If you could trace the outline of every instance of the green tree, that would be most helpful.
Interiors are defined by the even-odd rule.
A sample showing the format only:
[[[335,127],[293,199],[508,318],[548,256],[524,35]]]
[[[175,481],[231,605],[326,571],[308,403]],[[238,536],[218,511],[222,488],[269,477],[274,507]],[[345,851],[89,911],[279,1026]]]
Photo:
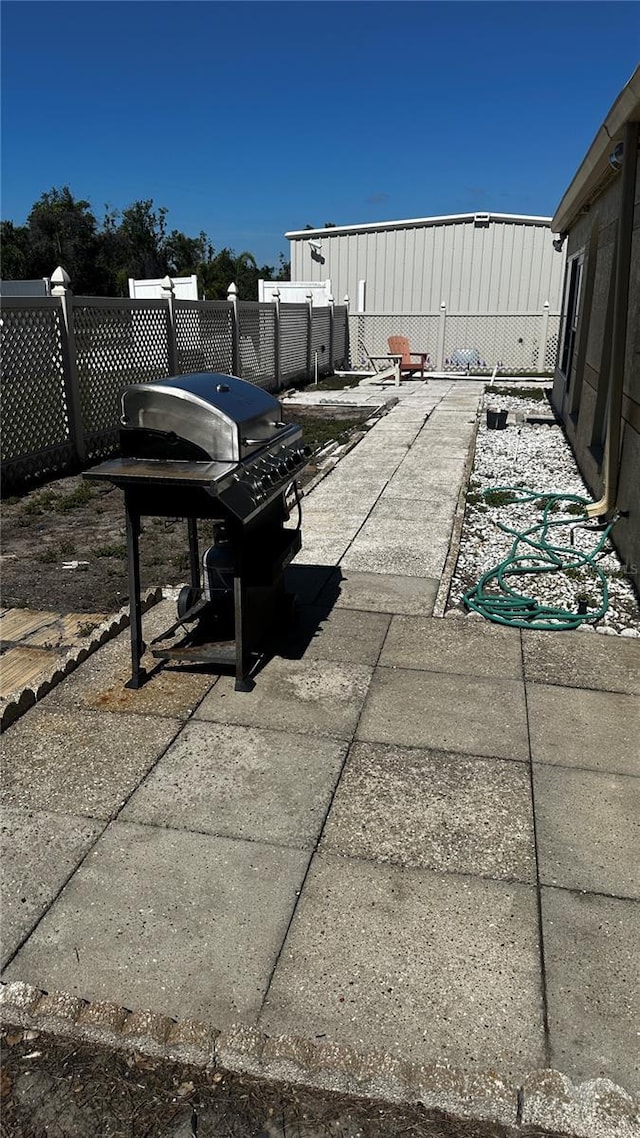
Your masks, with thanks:
[[[97,238],[97,223],[88,201],[73,198],[70,188],[66,186],[61,189],[54,188],[44,193],[33,206],[27,218],[28,238],[28,262],[24,270],[28,277],[49,277],[58,265],[62,265],[70,275],[75,293],[96,294],[102,282],[96,270]]]
[[[10,221],[1,221],[0,225],[1,269],[2,278],[9,280],[28,279],[30,265],[29,230],[27,226],[17,227]]]

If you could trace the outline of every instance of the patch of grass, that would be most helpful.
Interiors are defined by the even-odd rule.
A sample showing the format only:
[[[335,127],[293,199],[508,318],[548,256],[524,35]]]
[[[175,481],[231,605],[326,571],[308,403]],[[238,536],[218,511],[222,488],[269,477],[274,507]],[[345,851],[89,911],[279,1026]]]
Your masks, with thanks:
[[[361,376],[355,377],[330,376],[322,380],[317,384],[309,384],[308,388],[314,390],[321,390],[330,391],[347,389],[355,387],[359,382]]]
[[[78,635],[81,637],[90,637],[93,632],[98,626],[97,622],[85,622],[80,624],[78,628]]]
[[[541,511],[543,511],[550,506],[549,513],[556,513],[560,508],[559,502],[554,502],[550,505],[552,501],[551,497],[543,497],[535,501],[535,506]]]
[[[507,490],[490,490],[484,492],[483,497],[486,505],[493,507],[499,507],[511,505],[518,500],[517,496]]]
[[[94,557],[99,558],[110,558],[112,557],[121,559],[126,556],[126,543],[114,543],[95,547],[92,552]]]
[[[93,498],[93,490],[87,481],[83,481],[78,485],[76,489],[65,495],[59,496],[53,505],[55,512],[63,514],[86,505]]]
[[[59,560],[59,552],[58,548],[54,546],[51,546],[43,549],[38,558],[38,561],[43,564],[53,564]]]
[[[477,508],[481,505],[484,505],[484,498],[482,493],[476,490],[472,490],[467,493],[466,500],[466,504]]]
[[[332,441],[341,442],[346,442],[353,430],[364,427],[362,419],[354,418],[337,420],[332,418],[312,417],[304,417],[297,414],[296,419],[303,429],[303,442],[315,451],[319,450]]]
[[[31,495],[28,500],[24,503],[23,510],[24,514],[33,516],[47,513],[53,507],[58,497],[54,491],[48,490]]]
[[[487,394],[492,394],[515,397],[524,400],[538,401],[540,402],[546,400],[546,388],[530,387],[491,386],[487,390]]]

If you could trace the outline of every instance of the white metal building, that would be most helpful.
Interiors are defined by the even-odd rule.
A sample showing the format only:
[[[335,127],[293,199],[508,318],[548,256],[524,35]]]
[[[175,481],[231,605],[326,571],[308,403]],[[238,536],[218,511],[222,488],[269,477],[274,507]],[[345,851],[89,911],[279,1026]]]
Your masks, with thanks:
[[[563,273],[563,255],[554,249],[549,217],[486,213],[473,213],[287,232],[291,245],[291,281],[318,281],[331,278],[336,303],[349,296],[352,312],[391,312],[405,313],[436,312],[443,303],[452,311],[470,313],[539,312],[546,301],[554,311],[560,304]]]
[[[361,366],[368,356],[388,352],[388,336],[401,334],[409,338],[412,350],[428,352],[431,367],[456,369],[461,358],[480,360],[483,370],[496,366],[521,372],[550,372],[555,362],[565,256],[554,236],[549,217],[487,213],[471,213],[287,232],[291,245],[291,281],[331,281],[335,302],[350,298],[350,356],[353,365]]]

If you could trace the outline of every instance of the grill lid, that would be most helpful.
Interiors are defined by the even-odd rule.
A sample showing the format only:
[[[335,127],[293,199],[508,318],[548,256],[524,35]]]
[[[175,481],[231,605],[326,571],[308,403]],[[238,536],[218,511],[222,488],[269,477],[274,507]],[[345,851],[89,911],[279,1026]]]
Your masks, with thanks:
[[[124,431],[150,431],[187,441],[216,461],[237,462],[269,442],[280,432],[285,430],[279,401],[273,396],[251,383],[223,373],[208,372],[183,375],[144,384],[130,385],[123,390],[121,423]]]

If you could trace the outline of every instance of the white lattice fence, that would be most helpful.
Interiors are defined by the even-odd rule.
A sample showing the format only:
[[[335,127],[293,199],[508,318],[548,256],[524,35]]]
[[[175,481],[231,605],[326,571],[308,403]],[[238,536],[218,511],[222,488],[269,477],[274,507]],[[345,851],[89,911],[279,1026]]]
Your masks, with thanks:
[[[95,458],[111,450],[117,435],[121,391],[127,384],[150,382],[170,375],[168,310],[165,302],[99,299],[89,301],[78,300],[73,304],[77,373],[88,458]]]
[[[555,315],[549,317],[549,322],[548,335],[544,359],[544,370],[550,372],[554,370],[557,362],[560,331],[561,315]]]
[[[21,298],[4,298],[0,323],[0,346],[3,368],[2,413],[2,464],[4,488],[37,476],[45,471],[62,469],[74,460],[74,450],[70,437],[63,359],[63,325],[60,301],[50,298],[30,298],[27,306]]]
[[[428,352],[431,368],[456,371],[469,369],[480,373],[492,370],[497,363],[505,370],[534,373],[553,370],[556,358],[560,315],[543,313],[488,314],[456,314],[442,309],[437,314],[385,314],[375,313],[349,315],[350,358],[353,367],[367,366],[367,356],[380,356],[389,352],[388,337],[395,335],[407,336],[412,352]]]
[[[460,368],[469,358],[468,353],[476,353],[475,362],[470,366],[482,369],[491,369],[497,364],[510,370],[521,371],[535,371],[538,365],[540,318],[537,314],[491,315],[447,315],[444,345],[444,367]]]
[[[332,370],[330,346],[331,332],[331,313],[328,307],[313,308],[312,314],[311,335],[311,357],[314,362],[317,352],[318,374],[322,376],[329,374]]]
[[[280,362],[282,382],[308,376],[308,311],[307,306],[283,303],[280,309],[280,327],[281,331],[280,350]]]
[[[192,372],[209,371],[231,374],[233,370],[233,313],[231,303],[224,301],[175,301],[175,329],[178,369],[181,374]]]
[[[275,352],[275,308],[271,303],[249,302],[242,302],[238,304],[239,364],[239,377],[272,391],[277,386]]]
[[[5,481],[19,483],[44,473],[68,469],[80,461],[99,459],[117,447],[121,390],[128,384],[163,379],[174,372],[209,371],[233,372],[236,336],[238,372],[243,378],[274,390],[279,382],[309,377],[309,358],[317,349],[321,374],[331,372],[331,310],[325,307],[312,313],[312,339],[309,343],[309,307],[305,304],[281,304],[279,333],[276,306],[270,303],[177,301],[172,298],[147,301],[105,298],[77,298],[65,287],[52,298],[5,298],[1,323],[3,403],[2,471]],[[333,357],[342,363],[347,343],[346,308],[334,310]]]
[[[334,311],[333,352],[332,364],[334,368],[344,366],[348,358],[348,311],[346,306],[335,306]]]
[[[388,337],[401,335],[408,337],[411,351],[428,353],[432,367],[435,361],[437,352],[439,319],[437,315],[405,314],[395,314],[358,314],[349,316],[349,333],[351,364],[355,367],[366,366],[368,356],[382,356],[389,353]]]

